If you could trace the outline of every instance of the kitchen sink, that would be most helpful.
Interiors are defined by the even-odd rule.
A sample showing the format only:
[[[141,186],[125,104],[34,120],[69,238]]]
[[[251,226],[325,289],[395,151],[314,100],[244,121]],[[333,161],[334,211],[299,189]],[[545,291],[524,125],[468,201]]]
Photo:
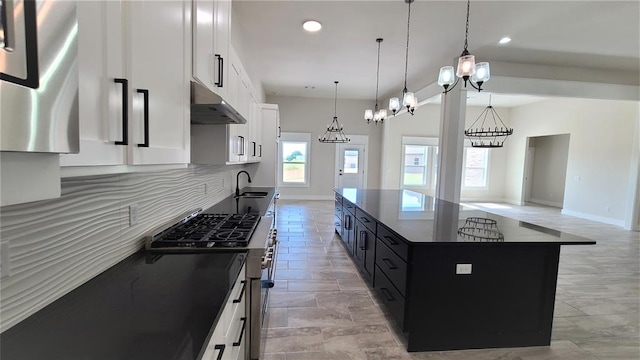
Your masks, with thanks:
[[[268,192],[251,191],[247,191],[240,194],[237,198],[263,198],[267,196],[268,194]]]

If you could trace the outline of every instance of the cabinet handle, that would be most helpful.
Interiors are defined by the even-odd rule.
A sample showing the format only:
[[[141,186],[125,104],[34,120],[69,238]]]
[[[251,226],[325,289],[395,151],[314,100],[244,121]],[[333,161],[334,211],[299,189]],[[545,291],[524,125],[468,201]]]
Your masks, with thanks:
[[[387,288],[381,288],[381,291],[386,298],[386,300],[391,302],[396,300],[391,293]]]
[[[282,133],[281,129],[281,128],[282,127],[278,126],[278,138],[282,137],[281,136],[281,131]]]
[[[128,145],[128,80],[123,78],[115,78],[113,82],[122,84],[122,141],[116,141],[115,144],[118,145]]]
[[[215,345],[214,348],[216,350],[220,350],[216,359],[217,360],[221,360],[226,346],[223,344],[217,344],[219,345]]]
[[[149,89],[137,89],[137,93],[143,94],[143,110],[144,118],[143,122],[144,132],[144,143],[136,145],[139,147],[149,147]]]
[[[351,219],[350,215],[346,215],[344,216],[345,228],[347,230],[351,230],[351,223],[350,219]]]
[[[253,147],[253,152],[252,156],[254,156],[255,157],[257,152],[256,149],[257,151],[256,147],[257,143],[252,141]]]
[[[260,145],[262,144],[258,145],[259,149],[259,155],[257,156],[262,157],[262,145]]]
[[[242,136],[238,136],[238,137],[240,141],[238,152],[238,155],[243,156],[245,155],[244,148],[244,137]]]
[[[386,264],[388,268],[392,270],[397,269],[397,267],[390,259],[386,258],[382,258],[382,261]]]
[[[0,3],[0,23],[2,31],[4,37],[0,40],[2,44],[2,48],[7,52],[11,52],[14,50],[15,40],[13,16],[14,11],[13,0],[2,0]]]
[[[240,303],[244,294],[246,286],[246,282],[244,279],[242,282],[241,280],[242,286],[238,299],[234,299],[233,302],[234,303]]]
[[[242,321],[242,325],[240,335],[238,341],[233,343],[232,345],[235,347],[236,346],[240,346],[244,332],[245,332],[246,322],[246,317],[242,317],[240,320]]]
[[[361,218],[364,223],[369,223],[370,221],[368,218],[362,217]]]
[[[398,241],[397,243],[392,237],[385,235],[386,236],[382,236],[386,239],[387,239],[391,246],[392,245],[398,245]]]
[[[360,235],[362,240],[363,240],[360,245],[360,250],[366,250],[367,248],[367,232],[365,231],[360,231]]]
[[[215,54],[218,64],[218,81],[213,84],[219,87],[223,87],[223,75],[224,61],[223,57],[219,54]]]

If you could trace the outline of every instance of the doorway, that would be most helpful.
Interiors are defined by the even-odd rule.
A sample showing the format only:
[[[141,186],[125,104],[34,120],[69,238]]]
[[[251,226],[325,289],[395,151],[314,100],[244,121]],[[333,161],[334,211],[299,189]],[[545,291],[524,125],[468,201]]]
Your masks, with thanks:
[[[348,143],[350,144],[339,144],[336,151],[335,172],[335,179],[334,184],[336,188],[366,188],[366,179],[367,169],[366,165],[367,161],[366,150],[367,144]]]
[[[546,136],[530,137],[527,140],[527,148],[525,158],[522,195],[522,198],[525,203],[532,203],[560,208],[563,208],[566,180],[570,134],[559,134]],[[575,180],[579,182],[579,177]]]

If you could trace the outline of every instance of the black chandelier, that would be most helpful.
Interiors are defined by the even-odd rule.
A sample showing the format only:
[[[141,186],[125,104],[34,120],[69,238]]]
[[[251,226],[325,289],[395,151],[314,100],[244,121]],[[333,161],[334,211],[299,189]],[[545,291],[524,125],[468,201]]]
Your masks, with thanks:
[[[491,105],[491,98],[488,106],[483,111],[470,127],[463,132],[469,138],[472,147],[485,148],[497,148],[502,147],[507,137],[513,134],[513,128],[507,127],[495,110]],[[481,122],[478,127],[473,127],[481,120]],[[488,123],[489,115],[491,115],[490,121]]]
[[[411,4],[415,0],[404,0],[408,5],[407,35],[405,61],[404,85],[403,94],[402,106],[406,108],[408,112],[412,115],[414,115],[415,108],[417,107],[417,99],[414,93],[408,91],[407,86],[408,53],[409,49],[410,20],[411,8]],[[399,98],[394,97],[389,100],[389,109],[394,115],[400,110],[400,105]]]
[[[379,79],[380,57],[380,45],[383,40],[382,38],[377,38],[376,41],[378,44],[377,63],[376,88],[375,105],[374,110],[369,109],[365,110],[365,114],[364,117],[368,125],[372,120],[373,120],[376,125],[379,123],[383,123],[387,116],[387,109],[379,109],[378,102],[378,91]]]
[[[327,125],[327,129],[323,135],[318,137],[321,143],[347,143],[351,141],[346,136],[343,131],[343,127],[338,123],[337,112],[337,89],[338,81],[334,81],[335,85],[334,115],[333,119],[331,124]]]
[[[463,79],[465,89],[468,82],[475,90],[482,91],[482,85],[490,79],[490,68],[488,62],[475,63],[475,57],[469,53],[468,48],[469,18],[470,0],[468,0],[467,5],[466,24],[464,48],[458,60],[457,70],[454,77],[454,71],[453,66],[445,66],[440,69],[438,80],[438,84],[444,88],[444,93],[451,91],[458,83],[461,77]]]

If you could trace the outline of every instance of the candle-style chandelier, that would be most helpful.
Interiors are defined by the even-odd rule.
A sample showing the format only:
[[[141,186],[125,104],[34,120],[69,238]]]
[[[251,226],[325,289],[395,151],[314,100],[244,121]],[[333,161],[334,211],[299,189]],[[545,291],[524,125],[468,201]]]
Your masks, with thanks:
[[[488,62],[475,63],[475,57],[469,53],[468,48],[469,18],[470,0],[468,0],[467,4],[466,25],[464,47],[463,51],[459,57],[456,72],[454,73],[453,66],[445,66],[440,69],[438,80],[438,84],[444,88],[445,94],[452,90],[458,83],[462,77],[465,89],[468,82],[475,90],[482,91],[482,85],[490,79],[490,68]]]
[[[323,135],[318,137],[321,143],[347,143],[351,141],[346,136],[343,131],[343,127],[338,123],[337,112],[337,91],[338,81],[334,81],[335,85],[334,115],[333,119],[331,124],[327,125],[327,129]]]
[[[502,147],[507,137],[513,134],[513,128],[510,128],[504,123],[491,104],[491,95],[489,104],[478,117],[464,133],[469,138],[472,147],[485,148],[497,148]],[[478,127],[476,125],[480,120],[481,122]]]

